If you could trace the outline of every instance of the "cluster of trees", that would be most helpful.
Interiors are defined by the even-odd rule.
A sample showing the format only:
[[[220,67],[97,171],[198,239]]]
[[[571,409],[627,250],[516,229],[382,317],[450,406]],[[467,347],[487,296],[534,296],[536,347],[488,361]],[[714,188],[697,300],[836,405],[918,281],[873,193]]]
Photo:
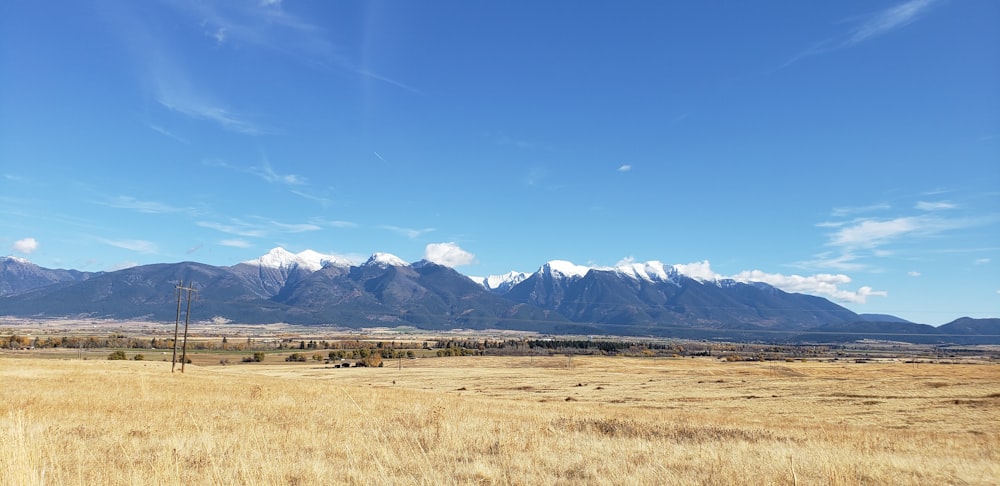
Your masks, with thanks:
[[[584,355],[631,356],[712,356],[714,350],[723,347],[713,343],[686,343],[644,341],[585,339],[509,339],[505,340],[489,339],[450,339],[435,342],[433,348],[437,349],[436,355],[440,357],[450,356],[484,355],[507,356],[550,355],[559,354]]]
[[[108,355],[107,360],[127,360],[128,358],[126,354],[123,350],[116,350]],[[132,360],[140,361],[145,359],[144,354],[135,354],[132,358]]]
[[[26,347],[43,348],[147,348],[149,341],[126,337],[122,334],[112,334],[108,336],[38,336],[34,337],[20,336],[15,333],[9,336],[0,336],[0,347],[14,349]]]
[[[541,355],[564,354],[581,354],[631,356],[648,356],[686,354],[692,354],[682,346],[671,343],[577,339],[514,339],[502,340],[455,339],[438,341],[434,346],[437,356],[498,355]]]

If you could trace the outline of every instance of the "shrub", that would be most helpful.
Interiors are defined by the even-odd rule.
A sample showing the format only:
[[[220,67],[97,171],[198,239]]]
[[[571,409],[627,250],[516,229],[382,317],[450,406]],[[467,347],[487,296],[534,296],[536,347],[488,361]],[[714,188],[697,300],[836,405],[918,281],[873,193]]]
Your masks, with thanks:
[[[122,350],[118,350],[109,354],[107,359],[110,360],[126,360],[127,358],[125,352]]]
[[[145,358],[143,354],[135,354],[132,359],[137,361],[141,361],[145,359]]]
[[[364,366],[369,367],[377,367],[382,365],[382,357],[380,352],[372,352],[358,363],[363,363]]]
[[[307,359],[305,355],[300,353],[294,353],[286,357],[285,361],[288,362],[305,362]]]

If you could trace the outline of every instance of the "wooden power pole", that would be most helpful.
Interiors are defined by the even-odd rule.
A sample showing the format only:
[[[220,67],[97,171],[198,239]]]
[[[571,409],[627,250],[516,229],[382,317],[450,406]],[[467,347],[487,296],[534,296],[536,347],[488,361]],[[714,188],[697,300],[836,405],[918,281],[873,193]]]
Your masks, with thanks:
[[[185,287],[182,279],[175,288],[177,297],[177,306],[173,344],[172,363],[171,372],[174,373],[177,357],[178,331],[180,314],[181,300],[182,296],[186,290],[186,299],[185,326],[184,330],[181,363],[181,371],[183,374],[186,361],[186,348],[188,333],[191,304],[193,298],[193,294],[198,291],[191,285]]]

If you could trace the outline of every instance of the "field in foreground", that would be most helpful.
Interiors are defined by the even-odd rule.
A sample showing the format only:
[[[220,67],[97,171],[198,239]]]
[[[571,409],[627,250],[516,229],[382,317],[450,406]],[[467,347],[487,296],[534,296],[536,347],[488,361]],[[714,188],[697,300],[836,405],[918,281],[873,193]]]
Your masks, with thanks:
[[[657,359],[581,357],[475,357],[405,360],[377,368],[330,369],[318,364],[208,367],[188,365],[185,373],[170,373],[169,362],[19,359],[0,357],[0,480],[7,484],[838,484],[1000,484],[1000,366],[885,363],[727,363],[709,359]]]

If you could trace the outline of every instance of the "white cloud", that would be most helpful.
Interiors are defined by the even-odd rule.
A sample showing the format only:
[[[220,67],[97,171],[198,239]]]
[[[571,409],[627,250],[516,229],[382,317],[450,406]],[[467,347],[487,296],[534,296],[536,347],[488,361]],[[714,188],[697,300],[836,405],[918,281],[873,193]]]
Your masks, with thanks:
[[[917,271],[911,271],[907,273],[908,276],[913,277],[917,277],[921,276],[921,273]]]
[[[148,254],[157,252],[157,245],[152,242],[144,240],[137,240],[133,239],[127,240],[113,240],[101,239],[104,243],[112,246],[140,253],[144,253]]]
[[[241,248],[249,248],[252,244],[246,240],[240,239],[226,239],[219,241],[219,245],[223,246]]]
[[[708,260],[686,264],[677,264],[671,265],[681,274],[701,281],[712,281],[729,279],[744,283],[751,282],[760,282],[768,284],[787,292],[815,295],[841,302],[854,303],[865,303],[868,297],[877,296],[883,297],[887,296],[887,292],[874,290],[868,286],[863,286],[855,290],[843,288],[853,281],[849,276],[842,274],[830,274],[824,273],[804,276],[769,273],[758,270],[743,271],[731,276],[719,274],[712,270]],[[617,263],[616,267],[633,263],[633,258],[627,258]]]
[[[30,254],[37,250],[39,246],[39,244],[35,238],[28,237],[15,241],[11,247],[13,251],[24,254]]]
[[[820,274],[805,276],[768,273],[758,270],[753,270],[741,272],[730,277],[734,280],[746,282],[763,282],[788,292],[801,293],[820,296],[841,302],[858,303],[865,303],[869,296],[879,296],[884,297],[888,295],[886,291],[876,291],[868,286],[863,286],[854,291],[841,288],[851,282],[851,277],[841,274]]]
[[[933,211],[953,209],[957,207],[957,205],[953,203],[946,201],[932,202],[920,201],[916,203],[915,208],[920,210],[929,211]]]
[[[426,246],[424,259],[442,265],[450,267],[454,267],[471,264],[475,261],[475,255],[461,248],[455,242],[445,242],[443,243],[431,243]]]
[[[987,264],[991,262],[991,258],[979,258],[974,261],[975,266],[976,265],[983,265]]]
[[[632,166],[628,164],[625,164],[620,166],[617,170],[619,172],[626,172],[631,171],[632,167]]]
[[[680,273],[699,280],[714,280],[723,277],[711,270],[709,260],[705,260],[701,262],[695,262],[687,264],[678,264],[674,266]]]

